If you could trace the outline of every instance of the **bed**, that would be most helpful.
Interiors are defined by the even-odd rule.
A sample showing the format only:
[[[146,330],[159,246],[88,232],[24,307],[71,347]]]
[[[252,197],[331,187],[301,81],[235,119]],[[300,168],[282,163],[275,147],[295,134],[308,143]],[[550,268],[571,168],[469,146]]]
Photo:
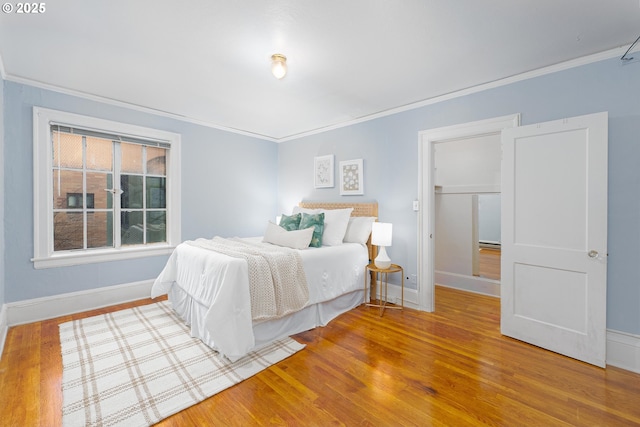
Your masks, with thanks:
[[[270,316],[258,316],[255,311],[261,300],[254,291],[255,274],[258,270],[253,263],[217,247],[218,243],[246,246],[264,246],[273,224],[268,224],[264,237],[247,238],[228,241],[198,239],[180,244],[173,252],[163,270],[152,286],[151,298],[167,294],[172,307],[191,329],[191,335],[200,339],[206,344],[232,360],[236,360],[249,352],[278,339],[328,324],[335,317],[361,304],[364,300],[364,268],[375,256],[375,247],[370,244],[370,225],[378,215],[377,203],[343,203],[301,202],[294,212],[322,212],[325,217],[332,218],[349,210],[347,229],[340,235],[335,228],[328,229],[335,221],[325,222],[324,233],[327,238],[321,246],[302,249],[281,249],[300,261],[307,287],[307,300],[303,291],[286,291],[285,297],[295,293],[291,299],[297,299],[298,306]],[[265,244],[275,251],[277,245]],[[368,224],[369,233],[364,234]],[[290,237],[296,233],[285,233]]]

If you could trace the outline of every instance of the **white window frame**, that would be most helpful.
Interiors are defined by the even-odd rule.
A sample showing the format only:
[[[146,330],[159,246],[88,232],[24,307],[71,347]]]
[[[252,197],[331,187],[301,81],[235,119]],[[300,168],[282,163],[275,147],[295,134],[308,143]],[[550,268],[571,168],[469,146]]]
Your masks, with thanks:
[[[39,107],[33,107],[34,190],[34,256],[32,260],[36,269],[59,267],[170,254],[181,241],[181,215],[180,176],[181,136],[174,133]],[[53,231],[53,216],[52,149],[50,127],[52,123],[99,131],[164,142],[170,145],[167,155],[167,193],[166,197],[167,215],[167,242],[114,248],[105,248],[54,252]]]

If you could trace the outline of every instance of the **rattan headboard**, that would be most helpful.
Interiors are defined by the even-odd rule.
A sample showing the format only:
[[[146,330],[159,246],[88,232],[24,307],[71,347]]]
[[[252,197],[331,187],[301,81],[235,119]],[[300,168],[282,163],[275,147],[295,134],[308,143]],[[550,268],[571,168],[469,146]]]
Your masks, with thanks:
[[[299,203],[299,207],[310,209],[339,209],[352,208],[354,209],[350,216],[359,216],[378,217],[378,206],[377,202],[359,203],[326,202],[314,201],[303,201]]]
[[[354,208],[350,216],[357,216],[378,217],[378,206],[377,202],[356,203],[311,201],[303,201],[299,203],[299,207],[310,209],[337,209]],[[369,238],[367,244],[369,255],[369,261],[372,262],[377,255],[377,246],[371,245],[371,239]]]

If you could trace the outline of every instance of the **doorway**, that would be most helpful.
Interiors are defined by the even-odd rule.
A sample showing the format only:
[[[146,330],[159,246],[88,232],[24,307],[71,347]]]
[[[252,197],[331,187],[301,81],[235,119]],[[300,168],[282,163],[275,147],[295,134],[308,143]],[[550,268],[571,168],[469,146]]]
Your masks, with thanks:
[[[471,196],[480,194],[500,192],[500,180],[493,176],[496,168],[480,168],[475,174],[481,176],[480,184],[472,184],[459,180],[466,175],[447,176],[447,162],[460,162],[459,151],[467,145],[498,139],[503,129],[519,126],[520,116],[516,114],[497,118],[420,132],[419,147],[420,195],[421,205],[425,207],[419,215],[418,275],[419,279],[418,296],[419,309],[426,311],[435,311],[434,290],[437,275],[437,283],[451,279],[459,287],[467,287],[476,292],[494,295],[499,295],[499,282],[495,280],[480,280],[471,271],[473,264],[468,267],[471,274],[447,274],[436,268],[436,243],[437,227],[443,225],[443,221],[436,221],[436,209],[443,207],[436,201],[452,204],[451,209],[445,208],[451,215],[461,212],[452,206],[467,203],[465,195]],[[467,223],[470,231],[462,233],[472,238],[472,223],[470,219]],[[470,249],[471,257],[480,255]],[[473,214],[472,198],[468,197],[469,202]],[[480,241],[473,236],[477,249]],[[436,156],[440,169],[436,170]],[[437,185],[438,181],[446,185]],[[477,219],[477,201],[475,213]],[[440,218],[451,218],[445,215]],[[465,268],[469,265],[464,261]]]
[[[502,155],[500,131],[479,135],[466,135],[460,138],[454,138],[434,144],[435,219],[434,254],[435,282],[440,285],[467,291],[494,296],[500,296],[500,277],[487,277],[486,266],[499,264],[498,252],[500,239],[500,203],[499,199]],[[487,249],[490,244],[495,249]]]
[[[420,309],[434,311],[434,246],[436,228],[435,203],[436,186],[435,147],[453,140],[501,133],[502,148],[501,213],[502,250],[501,263],[501,330],[503,334],[598,366],[605,366],[606,357],[607,171],[608,113],[599,113],[518,127],[519,115],[429,131],[420,132],[420,200],[424,208],[419,216],[419,277],[418,298]]]

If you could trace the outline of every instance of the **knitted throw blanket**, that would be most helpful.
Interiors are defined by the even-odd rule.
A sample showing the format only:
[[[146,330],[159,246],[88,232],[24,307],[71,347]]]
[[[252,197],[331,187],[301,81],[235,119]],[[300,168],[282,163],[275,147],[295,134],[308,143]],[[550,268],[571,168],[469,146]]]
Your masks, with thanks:
[[[309,299],[308,287],[300,254],[294,249],[258,242],[251,242],[237,238],[227,239],[215,236],[212,240],[200,239],[184,243],[204,249],[211,250],[236,258],[241,258],[246,260],[248,267],[252,317],[254,322],[259,322],[279,318],[304,308]]]

